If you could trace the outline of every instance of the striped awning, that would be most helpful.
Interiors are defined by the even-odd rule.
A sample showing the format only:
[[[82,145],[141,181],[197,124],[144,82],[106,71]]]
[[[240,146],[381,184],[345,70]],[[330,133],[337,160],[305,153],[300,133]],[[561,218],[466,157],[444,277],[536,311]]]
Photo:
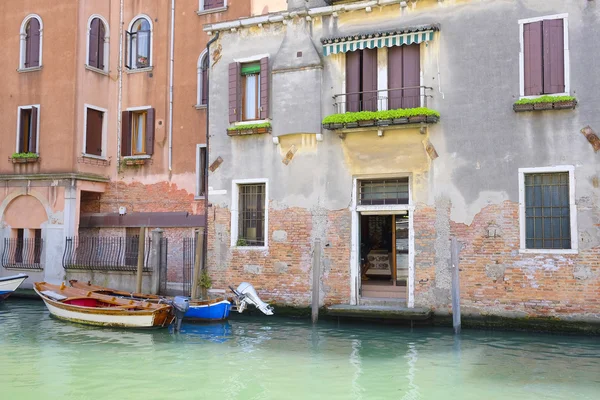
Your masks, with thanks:
[[[428,26],[413,28],[408,28],[401,31],[383,32],[376,33],[326,39],[322,39],[323,47],[323,54],[326,56],[333,54],[342,53],[368,48],[368,49],[416,44],[433,40],[435,31],[439,29],[436,25],[429,25]]]

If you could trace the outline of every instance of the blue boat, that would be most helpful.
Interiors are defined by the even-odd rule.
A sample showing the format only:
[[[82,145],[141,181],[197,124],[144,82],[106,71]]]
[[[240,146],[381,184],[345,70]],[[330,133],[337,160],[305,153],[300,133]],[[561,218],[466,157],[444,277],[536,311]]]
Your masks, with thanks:
[[[190,305],[189,310],[185,313],[184,318],[185,320],[206,321],[218,321],[227,319],[229,316],[231,308],[231,304],[229,301],[222,299],[213,299],[215,300],[199,301],[190,301]]]

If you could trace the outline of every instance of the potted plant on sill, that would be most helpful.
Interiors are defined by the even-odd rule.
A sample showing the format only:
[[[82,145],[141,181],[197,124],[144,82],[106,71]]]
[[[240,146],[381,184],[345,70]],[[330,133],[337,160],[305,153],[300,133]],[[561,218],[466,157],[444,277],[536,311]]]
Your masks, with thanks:
[[[557,109],[574,109],[578,101],[574,98],[570,99],[568,99],[560,100],[554,102],[554,108]]]
[[[28,152],[24,152],[22,153],[14,153],[11,158],[12,163],[33,163],[38,161],[40,156],[36,153]]]

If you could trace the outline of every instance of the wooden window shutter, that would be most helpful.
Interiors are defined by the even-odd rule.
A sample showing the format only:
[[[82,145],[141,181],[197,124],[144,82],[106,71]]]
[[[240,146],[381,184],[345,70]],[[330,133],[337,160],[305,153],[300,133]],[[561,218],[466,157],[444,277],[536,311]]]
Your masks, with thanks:
[[[104,64],[104,45],[106,32],[105,34],[105,27],[104,25],[101,21],[99,24],[98,46],[98,53],[97,64],[99,69],[104,69],[105,65]]]
[[[29,68],[31,65],[31,44],[32,40],[31,33],[31,25],[29,22],[26,27],[25,49],[25,57],[24,64],[25,68]]]
[[[38,107],[32,107],[31,110],[30,136],[29,145],[29,149],[26,149],[30,152],[35,153],[37,152],[37,145],[38,123],[37,125],[38,117]]]
[[[361,91],[360,79],[361,77],[361,52],[359,50],[346,53],[346,107],[346,112],[355,112],[360,111],[361,107],[360,94],[357,93]]]
[[[89,40],[89,50],[88,65],[93,67],[98,68],[98,54],[99,46],[98,48],[99,26],[100,21],[98,18],[94,18],[91,23],[90,27]]]
[[[261,106],[260,111],[260,119],[267,119],[269,116],[269,58],[265,57],[260,60],[260,102]]]
[[[413,88],[411,89],[404,89],[402,95],[402,108],[413,108],[420,107],[420,89],[418,88],[420,85],[420,45],[418,44],[406,45],[403,52],[403,88]]]
[[[127,111],[122,111],[122,119],[121,124],[122,122],[121,139],[121,156],[131,156],[131,112]]]
[[[229,122],[234,123],[242,120],[241,119],[242,111],[240,105],[240,98],[241,100],[240,91],[241,71],[239,63],[229,63]]]
[[[388,85],[389,89],[398,89],[403,87],[403,51],[406,46],[396,46],[388,48]],[[388,109],[398,109],[402,108],[402,90],[390,90],[388,94]]]
[[[152,155],[154,148],[155,126],[155,108],[151,108],[147,110],[146,119],[146,128],[145,137],[146,141],[145,145],[146,149],[146,155]]]
[[[30,52],[29,57],[29,67],[36,67],[40,65],[39,52],[40,54],[40,26],[39,21],[35,18],[30,19],[29,28],[30,30],[28,36],[31,36],[30,46],[29,48]]]
[[[377,48],[372,49],[363,49],[362,82],[362,91],[363,93],[362,98],[363,104],[362,111],[377,111],[378,107],[377,76]]]
[[[202,78],[201,97],[201,103],[199,104],[206,105],[208,102],[208,95],[209,75],[208,64],[207,66],[206,64],[207,57],[203,62],[201,69]]]
[[[555,19],[553,20],[546,20],[542,22],[543,32],[543,70],[544,94],[564,93],[565,89],[564,74],[564,28],[562,19]]]
[[[90,154],[100,156],[102,155],[102,132],[103,118],[104,114],[102,112],[92,109],[87,108],[86,125],[86,154]]]
[[[523,25],[524,77],[524,96],[541,95],[543,92],[543,76],[542,69],[543,65],[542,30],[542,21]]]

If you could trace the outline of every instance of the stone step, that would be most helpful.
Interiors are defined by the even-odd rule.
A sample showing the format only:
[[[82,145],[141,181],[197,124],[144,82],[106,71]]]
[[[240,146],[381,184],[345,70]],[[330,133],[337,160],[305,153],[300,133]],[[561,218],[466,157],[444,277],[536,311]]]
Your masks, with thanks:
[[[406,307],[406,300],[404,297],[400,298],[392,298],[370,297],[366,297],[362,296],[360,299],[360,305],[369,306],[395,307],[399,308]]]

